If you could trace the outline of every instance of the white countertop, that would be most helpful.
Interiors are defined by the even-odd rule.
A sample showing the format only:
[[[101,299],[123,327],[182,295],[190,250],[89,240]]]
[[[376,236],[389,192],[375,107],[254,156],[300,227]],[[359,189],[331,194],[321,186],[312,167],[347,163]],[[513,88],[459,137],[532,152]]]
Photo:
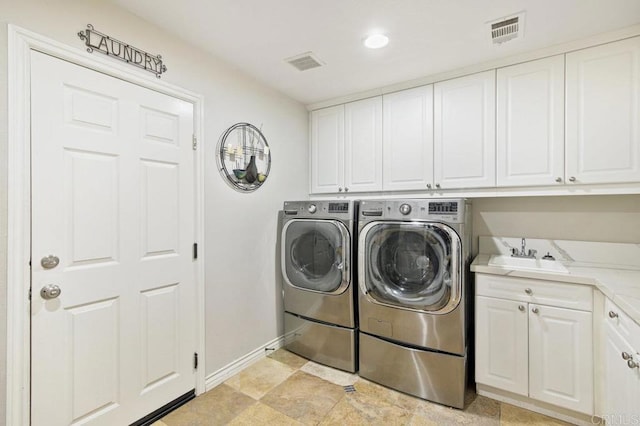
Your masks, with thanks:
[[[544,280],[549,280],[569,283],[590,285],[594,286],[600,291],[636,322],[640,325],[640,269],[627,268],[617,265],[610,265],[597,263],[565,261],[560,262],[568,269],[569,273],[558,273],[518,270],[501,267],[488,266],[491,254],[479,254],[471,264],[471,272]]]

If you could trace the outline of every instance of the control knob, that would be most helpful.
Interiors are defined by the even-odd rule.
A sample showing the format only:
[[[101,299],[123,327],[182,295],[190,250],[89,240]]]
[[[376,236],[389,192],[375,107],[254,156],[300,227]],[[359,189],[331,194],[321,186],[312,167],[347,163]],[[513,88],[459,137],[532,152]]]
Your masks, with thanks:
[[[314,204],[310,204],[308,207],[308,212],[312,214],[314,214],[317,210],[317,206]]]
[[[399,208],[400,213],[404,215],[408,215],[411,211],[411,207],[410,205],[405,203],[406,204],[402,204]]]

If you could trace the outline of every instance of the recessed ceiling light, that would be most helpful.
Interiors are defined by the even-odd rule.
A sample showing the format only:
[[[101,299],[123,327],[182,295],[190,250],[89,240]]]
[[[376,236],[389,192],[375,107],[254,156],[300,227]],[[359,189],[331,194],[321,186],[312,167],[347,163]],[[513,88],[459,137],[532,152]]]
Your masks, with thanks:
[[[363,43],[367,48],[376,49],[384,47],[389,43],[389,39],[386,35],[382,34],[372,34],[364,39]]]

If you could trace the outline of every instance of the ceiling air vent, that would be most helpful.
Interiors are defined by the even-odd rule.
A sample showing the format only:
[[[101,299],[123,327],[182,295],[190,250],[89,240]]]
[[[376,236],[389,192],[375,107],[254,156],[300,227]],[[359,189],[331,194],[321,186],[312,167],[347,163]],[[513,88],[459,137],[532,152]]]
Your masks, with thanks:
[[[498,21],[489,22],[491,38],[493,44],[499,44],[522,37],[524,28],[524,12],[512,16],[501,18]]]
[[[292,57],[291,57],[284,60],[293,66],[300,71],[304,71],[322,66],[323,62],[318,59],[312,52],[308,52]]]

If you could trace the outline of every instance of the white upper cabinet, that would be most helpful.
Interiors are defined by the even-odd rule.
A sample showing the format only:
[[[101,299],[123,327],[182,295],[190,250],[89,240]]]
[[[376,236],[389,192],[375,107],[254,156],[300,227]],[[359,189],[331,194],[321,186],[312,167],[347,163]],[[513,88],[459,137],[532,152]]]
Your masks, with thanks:
[[[382,189],[382,97],[376,97],[311,112],[311,193],[334,193],[354,191],[378,191]]]
[[[564,55],[560,55],[503,68],[497,70],[497,123],[496,127],[497,151],[497,186],[557,185],[564,182]]]
[[[344,104],[333,107],[314,111],[311,114],[311,193],[331,193],[341,191],[344,180]]]
[[[429,85],[394,93],[383,96],[383,190],[425,190],[431,187],[433,176],[433,86]]]
[[[566,149],[567,156],[566,168],[569,181],[581,184],[640,181],[640,37],[629,39],[573,52],[566,55]]]
[[[375,97],[361,101],[345,104],[345,156],[344,187],[346,191],[382,191],[382,97]]]
[[[434,84],[434,179],[436,188],[448,189],[455,188],[494,187],[495,182],[495,69],[480,73]]]

